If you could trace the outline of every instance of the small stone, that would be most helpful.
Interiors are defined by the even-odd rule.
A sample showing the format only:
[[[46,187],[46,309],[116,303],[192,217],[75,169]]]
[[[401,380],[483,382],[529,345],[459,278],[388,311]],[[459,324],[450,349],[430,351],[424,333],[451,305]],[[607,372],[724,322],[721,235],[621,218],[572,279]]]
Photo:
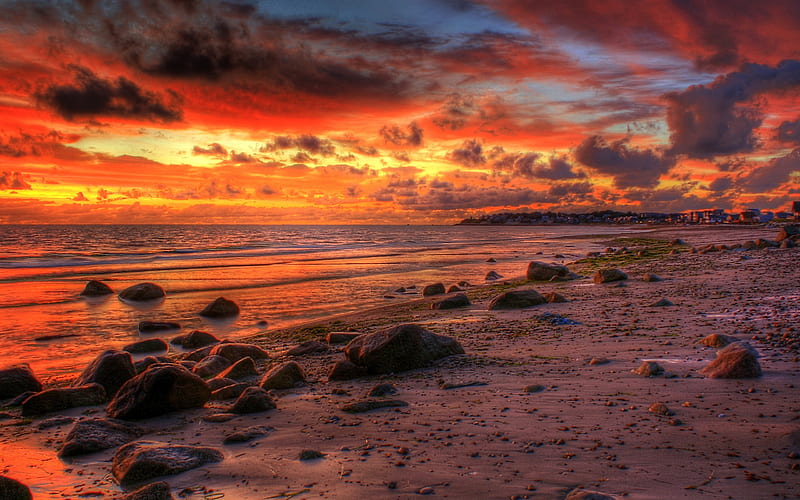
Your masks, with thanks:
[[[670,416],[674,414],[664,403],[658,402],[659,403],[654,403],[649,407],[649,411],[658,415],[665,416]]]
[[[394,394],[398,392],[397,388],[392,384],[384,383],[376,386],[371,389],[368,395],[371,397],[381,397]]]
[[[205,317],[217,319],[230,318],[238,315],[240,311],[239,306],[234,302],[223,297],[219,297],[210,304],[205,307],[199,314]]]
[[[109,295],[115,293],[109,286],[104,283],[94,280],[90,280],[85,286],[84,290],[80,294],[81,296],[90,297],[96,297]]]
[[[311,460],[323,458],[325,456],[322,452],[315,450],[310,450],[306,449],[301,451],[298,458],[302,461],[306,461]]]
[[[391,407],[403,407],[408,406],[408,403],[398,400],[376,400],[366,400],[350,403],[342,407],[342,411],[349,413],[362,413],[377,409]]]
[[[157,300],[165,297],[165,292],[163,288],[156,284],[152,283],[141,283],[127,288],[121,291],[118,296],[121,300],[135,302]]]
[[[675,305],[670,301],[668,299],[662,298],[656,302],[651,305],[653,307],[667,307]]]
[[[546,389],[545,386],[538,384],[534,384],[532,385],[528,385],[523,388],[523,392],[528,393],[535,393],[544,391]]]
[[[643,376],[648,377],[652,377],[660,375],[664,373],[664,369],[657,363],[653,361],[644,361],[637,369],[633,370],[633,373]]]

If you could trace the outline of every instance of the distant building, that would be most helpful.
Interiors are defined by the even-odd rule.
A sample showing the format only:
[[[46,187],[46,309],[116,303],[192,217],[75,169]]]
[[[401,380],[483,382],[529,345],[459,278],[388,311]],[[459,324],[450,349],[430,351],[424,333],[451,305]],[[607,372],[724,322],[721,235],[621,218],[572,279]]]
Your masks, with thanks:
[[[800,201],[794,201],[792,207],[792,211],[794,215],[794,219],[797,221],[800,221]]]
[[[755,223],[759,222],[759,217],[756,210],[745,210],[740,213],[740,217],[739,221],[742,223]]]

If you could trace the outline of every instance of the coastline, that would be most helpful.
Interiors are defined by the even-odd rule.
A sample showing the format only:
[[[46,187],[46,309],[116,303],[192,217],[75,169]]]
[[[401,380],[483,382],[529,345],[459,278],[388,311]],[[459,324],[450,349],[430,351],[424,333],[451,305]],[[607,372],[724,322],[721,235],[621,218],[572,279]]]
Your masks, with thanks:
[[[800,294],[795,275],[800,248],[700,254],[654,255],[631,259],[618,267],[630,275],[624,286],[594,284],[588,279],[551,283],[528,283],[523,286],[564,295],[570,302],[546,304],[515,311],[486,311],[487,301],[502,290],[523,285],[519,280],[467,289],[473,305],[449,311],[430,310],[432,297],[341,315],[249,338],[272,354],[267,366],[288,359],[279,353],[303,340],[320,339],[329,331],[374,331],[398,323],[412,322],[461,342],[467,354],[442,359],[429,368],[339,382],[327,381],[327,370],[343,355],[337,346],[327,352],[294,358],[306,372],[307,386],[274,392],[278,409],[239,417],[226,424],[208,423],[202,417],[225,408],[223,402],[210,402],[204,407],[145,420],[159,440],[217,447],[226,455],[224,461],[165,478],[174,492],[203,486],[187,498],[216,493],[228,498],[415,498],[427,487],[439,498],[560,498],[579,486],[622,498],[768,497],[791,498],[800,477],[798,461],[791,458],[800,428],[796,404],[800,391],[797,342]],[[40,418],[25,424],[14,418],[2,421],[1,458],[22,449],[31,451],[25,461],[0,460],[4,474],[35,486],[36,498],[61,498],[94,492],[108,494],[119,491],[108,475],[111,450],[58,463],[54,451],[71,427],[67,424],[39,430]],[[724,333],[749,342],[759,351],[764,374],[756,379],[731,380],[707,379],[698,372],[714,358],[715,351],[696,342],[709,333]],[[739,231],[669,227],[645,232],[646,238],[683,238],[692,246],[774,237],[777,229],[751,228]],[[394,383],[407,407],[376,410],[358,416],[341,412],[342,404],[359,399],[379,383]],[[263,437],[247,444],[221,445],[226,431],[265,424],[275,428]],[[647,378],[631,373],[644,360],[658,360],[671,376]],[[675,414],[669,419],[648,410],[654,402],[662,402]],[[297,460],[301,449],[319,450],[325,456],[311,461]],[[590,276],[594,263],[569,264],[571,271]],[[544,313],[557,314],[576,324],[553,324]],[[653,283],[640,280],[645,272],[658,274],[665,280]],[[80,417],[87,408],[78,408],[59,413]],[[442,389],[441,381],[453,384],[485,383]],[[653,307],[662,297],[675,305]],[[534,385],[543,387],[538,393],[523,390]]]

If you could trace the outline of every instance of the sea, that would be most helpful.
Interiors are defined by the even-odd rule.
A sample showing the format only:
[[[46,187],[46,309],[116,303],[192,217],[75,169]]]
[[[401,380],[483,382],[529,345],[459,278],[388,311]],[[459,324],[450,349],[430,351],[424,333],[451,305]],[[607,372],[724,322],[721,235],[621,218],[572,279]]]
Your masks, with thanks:
[[[601,249],[590,235],[617,235],[638,231],[635,227],[579,225],[571,226],[397,226],[141,225],[0,225],[0,367],[27,362],[41,379],[73,376],[103,350],[116,349],[145,338],[168,338],[199,329],[227,339],[236,340],[340,314],[418,298],[423,286],[440,281],[446,285],[466,281],[476,286],[485,284],[487,272],[494,271],[508,279],[523,276],[530,260],[565,263]],[[80,294],[89,279],[102,281],[118,292],[137,283],[152,282],[164,288],[167,296],[162,300],[136,305],[119,300],[115,294],[100,298],[84,298]],[[197,313],[219,296],[235,301],[242,310],[238,317],[223,321],[206,319]],[[140,321],[179,322],[181,329],[154,333],[139,333]]]

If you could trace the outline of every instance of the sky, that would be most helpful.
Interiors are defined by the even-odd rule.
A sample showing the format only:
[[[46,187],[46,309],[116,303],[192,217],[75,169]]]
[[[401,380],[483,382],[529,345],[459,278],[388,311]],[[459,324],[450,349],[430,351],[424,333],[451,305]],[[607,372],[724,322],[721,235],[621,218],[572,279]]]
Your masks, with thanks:
[[[0,2],[0,223],[58,223],[449,224],[467,217],[503,211],[596,211],[673,212],[717,208],[733,211],[750,208],[785,211],[800,194],[800,3],[795,0],[603,0],[406,0],[402,2],[295,0],[81,0],[7,1]]]

